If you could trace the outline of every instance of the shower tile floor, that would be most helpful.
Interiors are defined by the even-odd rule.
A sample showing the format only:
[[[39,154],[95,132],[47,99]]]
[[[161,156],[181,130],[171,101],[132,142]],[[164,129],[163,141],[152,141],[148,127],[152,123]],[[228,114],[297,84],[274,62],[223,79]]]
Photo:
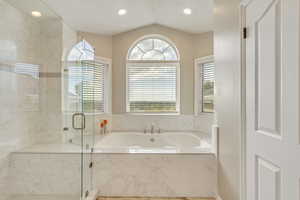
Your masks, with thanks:
[[[97,200],[215,200],[215,198],[190,198],[186,197],[176,198],[157,197],[98,197]]]

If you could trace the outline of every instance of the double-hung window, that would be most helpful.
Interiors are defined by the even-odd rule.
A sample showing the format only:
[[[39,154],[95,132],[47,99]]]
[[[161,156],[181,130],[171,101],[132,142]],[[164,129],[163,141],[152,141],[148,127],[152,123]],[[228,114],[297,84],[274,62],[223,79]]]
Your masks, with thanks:
[[[130,48],[127,59],[127,100],[126,102],[127,112],[132,113],[148,113],[153,114],[176,113],[180,113],[180,72],[179,55],[175,46],[171,44],[168,40],[163,38],[160,36],[150,36],[142,39],[135,43],[132,48]]]
[[[214,112],[214,108],[215,102],[214,104],[215,86],[215,66],[213,58],[213,56],[207,56],[209,57],[200,58],[195,60],[195,106],[194,104],[195,110],[195,114],[197,115],[201,113],[212,113]]]

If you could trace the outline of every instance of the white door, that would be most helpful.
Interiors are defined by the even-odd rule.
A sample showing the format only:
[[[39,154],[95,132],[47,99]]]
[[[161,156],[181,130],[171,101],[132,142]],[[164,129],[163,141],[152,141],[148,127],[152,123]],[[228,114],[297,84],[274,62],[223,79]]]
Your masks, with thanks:
[[[299,0],[253,0],[245,7],[246,26],[248,35],[246,41],[246,112],[247,122],[246,148],[247,196],[247,200],[300,200],[300,148],[299,119],[299,19],[299,13],[300,9]]]

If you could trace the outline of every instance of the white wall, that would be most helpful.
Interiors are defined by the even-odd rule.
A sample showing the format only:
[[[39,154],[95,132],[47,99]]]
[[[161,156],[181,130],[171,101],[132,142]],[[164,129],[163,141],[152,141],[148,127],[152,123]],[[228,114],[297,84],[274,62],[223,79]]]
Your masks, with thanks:
[[[112,36],[110,35],[106,35],[98,34],[83,32],[78,32],[78,40],[80,40],[84,39],[91,44],[95,49],[95,55],[101,57],[112,59]]]
[[[215,0],[215,4],[214,35],[215,33],[214,53],[216,65],[216,88],[217,92],[216,99],[216,108],[218,124],[220,128],[219,143],[219,168],[218,173],[219,193],[223,200],[236,200],[240,199],[240,156],[241,150],[240,146],[241,128],[241,76],[240,53],[240,33],[239,10],[239,0]]]

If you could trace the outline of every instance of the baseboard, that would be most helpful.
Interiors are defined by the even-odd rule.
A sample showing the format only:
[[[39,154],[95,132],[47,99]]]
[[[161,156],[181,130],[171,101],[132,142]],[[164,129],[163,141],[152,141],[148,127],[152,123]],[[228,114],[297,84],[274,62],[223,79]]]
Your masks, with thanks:
[[[222,199],[218,194],[216,197],[216,200],[222,200]]]

